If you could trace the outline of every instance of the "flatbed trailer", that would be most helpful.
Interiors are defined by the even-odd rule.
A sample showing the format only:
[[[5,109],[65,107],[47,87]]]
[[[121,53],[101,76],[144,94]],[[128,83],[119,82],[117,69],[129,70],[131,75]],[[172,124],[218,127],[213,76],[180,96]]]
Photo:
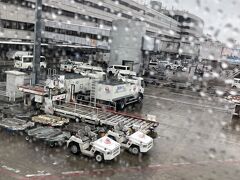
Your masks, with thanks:
[[[127,128],[138,127],[138,130],[146,134],[150,134],[149,133],[154,131],[155,129],[159,124],[158,122],[150,120],[145,119],[141,117],[128,115],[129,114],[122,113],[106,110],[105,111],[101,109],[93,107],[75,103],[64,103],[60,105],[54,104],[53,107],[53,111],[54,113],[65,117],[83,121],[86,122],[97,125],[106,126],[116,127],[120,123]]]

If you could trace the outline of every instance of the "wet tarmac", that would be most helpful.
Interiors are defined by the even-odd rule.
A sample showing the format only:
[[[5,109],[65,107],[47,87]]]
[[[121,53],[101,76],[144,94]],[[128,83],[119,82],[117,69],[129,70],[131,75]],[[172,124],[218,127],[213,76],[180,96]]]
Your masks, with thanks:
[[[160,124],[157,130],[159,136],[155,140],[155,145],[151,151],[146,154],[138,156],[134,156],[124,151],[116,160],[100,164],[91,159],[84,156],[73,156],[66,148],[50,148],[38,142],[30,143],[24,140],[24,135],[13,134],[5,130],[0,130],[0,179],[79,179],[83,180],[94,179],[108,180],[113,179],[138,179],[143,180],[148,179],[159,180],[196,180],[219,180],[234,179],[239,180],[240,170],[240,134],[224,131],[223,126],[230,121],[231,116],[227,108],[227,102],[216,98],[201,98],[198,94],[184,95],[164,89],[153,87],[147,87],[143,105],[133,108],[128,106],[127,111],[155,115]]]

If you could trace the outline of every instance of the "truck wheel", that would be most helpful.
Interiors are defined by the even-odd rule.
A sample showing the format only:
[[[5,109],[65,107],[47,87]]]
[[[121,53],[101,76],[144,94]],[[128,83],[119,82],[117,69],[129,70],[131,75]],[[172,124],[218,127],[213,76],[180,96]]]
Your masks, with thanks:
[[[50,142],[49,145],[52,149],[53,148],[55,147],[57,143],[53,142]]]
[[[141,103],[143,100],[143,94],[141,93],[139,93],[138,98],[138,103]]]
[[[177,71],[182,71],[182,68],[181,67],[177,67]]]
[[[166,65],[166,69],[170,70],[171,68],[172,67],[168,65],[167,67]]]
[[[135,146],[133,146],[130,148],[130,152],[135,155],[137,155],[141,152],[140,151],[139,147]]]
[[[117,105],[118,109],[117,107],[118,110],[123,110],[125,108],[125,104],[124,100],[120,100],[122,101],[118,101]]]
[[[103,161],[103,156],[99,153],[98,152],[95,156],[95,160],[100,163],[101,162]]]
[[[79,154],[80,150],[79,145],[76,143],[72,143],[70,146],[70,150],[72,154]]]
[[[29,66],[27,69],[27,71],[31,71],[33,69]]]
[[[109,75],[112,76],[113,76],[113,75],[112,71],[109,71]]]
[[[29,141],[31,138],[28,136],[26,136],[25,139],[27,141]]]

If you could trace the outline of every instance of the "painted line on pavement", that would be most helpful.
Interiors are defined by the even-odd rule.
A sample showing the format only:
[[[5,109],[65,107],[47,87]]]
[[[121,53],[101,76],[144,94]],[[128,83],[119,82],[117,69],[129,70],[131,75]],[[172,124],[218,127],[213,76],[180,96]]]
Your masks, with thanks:
[[[192,168],[195,166],[199,166],[213,164],[220,164],[218,163],[225,164],[235,164],[239,165],[240,164],[240,160],[236,160],[230,159],[229,160],[225,160],[205,161],[201,161],[193,163],[187,162],[176,163],[168,164],[154,164],[146,166],[141,167],[139,166],[130,167],[118,168],[96,169],[87,171],[69,171],[54,175],[50,175],[46,176],[47,175],[40,176],[38,175],[25,178],[24,180],[44,180],[55,179],[57,180],[63,178],[79,177],[83,176],[87,177],[104,176],[108,176],[108,177],[121,173],[137,173],[141,172],[141,173],[145,172],[156,171],[168,171],[175,170],[181,168]]]
[[[229,112],[227,111],[230,111],[224,108],[218,107],[213,107],[208,105],[204,105],[192,103],[184,101],[181,101],[173,99],[156,96],[150,95],[145,95],[145,97],[151,97],[149,98],[159,99],[172,102],[184,104],[194,106],[205,108],[213,109],[223,111]]]

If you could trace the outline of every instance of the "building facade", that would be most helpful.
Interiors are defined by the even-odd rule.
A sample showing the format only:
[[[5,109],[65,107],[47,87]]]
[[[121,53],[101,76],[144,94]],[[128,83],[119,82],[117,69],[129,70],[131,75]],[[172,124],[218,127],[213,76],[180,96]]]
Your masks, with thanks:
[[[200,45],[200,41],[203,35],[203,32],[204,22],[202,19],[195,15],[186,11],[172,10],[170,11],[165,11],[165,15],[166,14],[174,19],[178,22],[180,23],[181,32],[180,33],[180,41],[179,54],[185,58],[193,58],[193,57],[197,58],[199,55]]]
[[[191,14],[187,18],[179,11],[172,12],[170,11],[162,11],[160,2],[155,1],[151,2],[155,5],[150,8],[146,6],[137,3],[131,0],[106,0],[102,1],[98,0],[43,0],[43,10],[42,22],[43,26],[42,35],[42,45],[51,46],[91,49],[106,50],[110,49],[109,39],[111,33],[111,29],[114,29],[112,21],[119,20],[138,21],[146,24],[146,36],[153,39],[154,44],[152,48],[146,50],[151,52],[177,55],[179,51],[184,55],[196,55],[198,50],[192,41],[192,37],[196,38],[200,36],[202,32],[202,27],[195,29],[190,24],[186,24],[189,20],[203,23],[201,19]],[[0,46],[3,50],[6,44],[9,48],[13,45],[25,46],[32,45],[33,41],[35,9],[35,0],[0,0]],[[192,52],[188,52],[192,47]],[[159,9],[153,7],[160,7]]]
[[[50,0],[52,1],[43,0],[43,21],[44,29],[43,36],[44,42],[48,43],[55,42],[60,44],[65,43],[94,47],[104,48],[108,48],[108,39],[112,25],[112,21],[118,19],[131,19],[145,22],[148,24],[147,31],[150,34],[161,34],[165,36],[169,36],[179,38],[178,32],[173,35],[168,32],[170,31],[179,32],[180,30],[178,22],[162,14],[147,8],[133,1],[123,0],[108,0],[104,1],[88,0],[76,0],[72,1],[60,0]],[[13,40],[32,41],[33,37],[34,23],[34,14],[35,0],[0,0],[1,36],[0,35],[1,40]]]

